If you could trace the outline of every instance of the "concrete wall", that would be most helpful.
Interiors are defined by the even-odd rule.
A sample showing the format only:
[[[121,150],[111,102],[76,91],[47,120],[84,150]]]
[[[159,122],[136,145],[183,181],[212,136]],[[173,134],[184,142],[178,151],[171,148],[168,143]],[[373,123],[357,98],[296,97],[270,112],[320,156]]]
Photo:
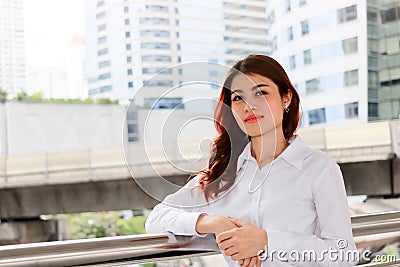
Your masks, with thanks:
[[[126,107],[117,105],[71,104],[48,104],[8,103],[6,104],[0,104],[0,156],[10,155],[11,156],[31,154],[51,152],[61,152],[73,150],[83,150],[93,148],[116,146],[122,146],[123,131],[125,131],[124,124],[125,111]]]

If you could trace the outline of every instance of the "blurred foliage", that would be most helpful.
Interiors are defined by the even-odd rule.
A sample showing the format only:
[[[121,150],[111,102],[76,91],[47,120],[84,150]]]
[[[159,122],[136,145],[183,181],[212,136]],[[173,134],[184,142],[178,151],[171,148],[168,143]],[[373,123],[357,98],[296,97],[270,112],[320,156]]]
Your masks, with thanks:
[[[125,220],[121,219],[116,222],[116,229],[117,235],[121,235],[140,234],[145,234],[146,232],[144,225],[146,220],[146,218],[142,216],[136,216]]]
[[[0,103],[5,103],[7,101],[7,97],[8,95],[7,91],[3,90],[0,88]]]
[[[75,104],[99,104],[103,105],[112,104],[119,104],[119,100],[113,100],[106,98],[102,98],[94,99],[90,98],[82,99],[66,99],[62,98],[58,99],[53,98],[47,99],[49,98],[44,98],[42,93],[40,92],[35,93],[31,95],[28,95],[28,94],[24,92],[19,92],[14,98],[14,100],[18,102],[31,103],[44,103]]]
[[[142,234],[146,233],[144,225],[146,218],[143,216],[136,216],[126,219],[123,218],[122,214],[116,211],[110,212],[92,212],[72,214],[65,214],[52,216],[50,215],[45,218],[66,218],[68,221],[69,234],[71,239],[77,239],[94,238],[112,236],[128,235],[137,234]]]

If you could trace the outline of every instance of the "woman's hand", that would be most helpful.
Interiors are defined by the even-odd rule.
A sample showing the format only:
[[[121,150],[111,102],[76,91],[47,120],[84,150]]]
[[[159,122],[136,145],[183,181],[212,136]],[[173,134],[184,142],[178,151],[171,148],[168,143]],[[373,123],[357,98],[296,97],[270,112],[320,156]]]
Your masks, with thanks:
[[[259,257],[255,256],[253,257],[239,260],[238,263],[241,267],[252,267],[256,266],[257,267],[261,267],[261,261],[257,258]]]
[[[228,219],[238,227],[221,233],[216,236],[216,241],[220,249],[224,251],[225,255],[230,256],[232,260],[237,261],[244,259],[251,258],[257,255],[258,251],[265,248],[268,243],[268,237],[266,231],[248,222],[243,221],[236,219]]]
[[[221,216],[201,215],[200,215],[196,223],[196,229],[197,233],[201,234],[210,233],[218,234],[238,227],[231,220],[226,217]]]

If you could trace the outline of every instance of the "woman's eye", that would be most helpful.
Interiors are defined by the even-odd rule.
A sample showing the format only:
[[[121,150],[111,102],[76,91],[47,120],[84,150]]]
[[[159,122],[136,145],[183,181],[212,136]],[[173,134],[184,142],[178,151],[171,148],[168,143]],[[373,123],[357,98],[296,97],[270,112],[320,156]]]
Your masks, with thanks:
[[[236,96],[232,98],[232,101],[238,101],[242,99],[242,97],[238,95],[236,95]]]
[[[256,96],[260,96],[265,95],[268,93],[264,91],[258,91],[257,93],[256,91]]]

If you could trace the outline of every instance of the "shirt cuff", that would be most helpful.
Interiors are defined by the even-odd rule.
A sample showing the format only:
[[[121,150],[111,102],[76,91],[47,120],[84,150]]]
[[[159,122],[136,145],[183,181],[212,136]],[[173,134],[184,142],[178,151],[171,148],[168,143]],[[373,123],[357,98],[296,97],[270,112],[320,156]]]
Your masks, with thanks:
[[[292,245],[292,237],[290,232],[279,230],[270,229],[266,229],[268,240],[268,249],[269,257],[279,258],[281,252],[279,251],[283,251],[288,254],[291,249]]]
[[[198,219],[200,215],[207,215],[206,213],[200,212],[188,212],[180,215],[178,220],[179,222],[176,226],[176,231],[172,231],[177,235],[192,235],[201,237],[205,237],[208,233],[202,234],[197,233],[196,228],[196,224]]]

